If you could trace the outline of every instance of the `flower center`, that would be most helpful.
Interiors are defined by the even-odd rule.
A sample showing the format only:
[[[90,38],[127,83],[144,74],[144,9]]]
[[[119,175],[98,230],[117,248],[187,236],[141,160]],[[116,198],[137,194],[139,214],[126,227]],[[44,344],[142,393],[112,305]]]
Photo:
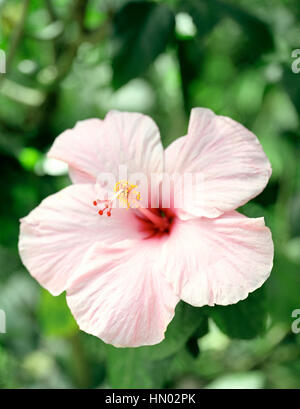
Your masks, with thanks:
[[[114,194],[109,198],[106,192],[106,198],[102,199],[97,199],[93,201],[93,205],[97,207],[98,213],[101,216],[106,213],[109,218],[112,213],[112,209],[116,200],[117,200],[121,203],[123,208],[127,210],[131,208],[137,210],[146,220],[151,222],[159,231],[163,232],[168,230],[170,222],[164,213],[159,211],[159,209],[155,209],[153,211],[142,206],[141,201],[141,194],[136,189],[138,185],[133,185],[128,182],[129,181],[123,180],[116,183],[113,190]]]
[[[134,208],[138,207],[138,203],[141,199],[140,193],[134,189],[138,186],[129,184],[127,181],[120,181],[115,184],[114,189],[113,188],[114,193],[112,197],[108,198],[108,194],[106,192],[106,198],[102,199],[97,199],[93,201],[93,205],[97,207],[98,211],[98,214],[102,216],[106,212],[107,216],[111,217],[111,211],[113,207],[116,200],[119,200],[123,207],[124,207],[128,210],[130,208]]]

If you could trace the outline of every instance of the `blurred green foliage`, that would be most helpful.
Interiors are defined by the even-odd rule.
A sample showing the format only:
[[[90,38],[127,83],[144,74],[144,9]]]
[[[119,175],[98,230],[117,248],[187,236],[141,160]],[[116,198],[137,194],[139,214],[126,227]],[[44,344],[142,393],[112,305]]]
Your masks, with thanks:
[[[300,47],[300,9],[298,0],[177,0],[155,1],[95,0],[0,0],[0,48],[7,52],[7,73],[0,76],[0,125],[1,207],[0,252],[0,307],[7,313],[7,334],[0,334],[0,388],[188,387],[211,388],[231,387],[274,388],[300,388],[300,335],[291,333],[292,311],[300,307],[300,75],[292,72],[292,50]],[[133,349],[116,349],[91,336],[79,331],[66,305],[64,296],[54,298],[39,287],[22,266],[17,253],[19,219],[39,204],[42,199],[69,184],[65,168],[45,158],[45,154],[57,135],[80,120],[90,117],[103,117],[110,108],[143,112],[152,116],[160,127],[164,145],[185,134],[190,109],[195,106],[209,107],[219,114],[227,115],[241,122],[257,134],[272,164],[273,172],[269,185],[262,194],[240,210],[250,217],[264,216],[272,231],[275,245],[274,269],[267,283],[247,299],[233,306],[197,309],[181,303],[162,343],[156,346]]]

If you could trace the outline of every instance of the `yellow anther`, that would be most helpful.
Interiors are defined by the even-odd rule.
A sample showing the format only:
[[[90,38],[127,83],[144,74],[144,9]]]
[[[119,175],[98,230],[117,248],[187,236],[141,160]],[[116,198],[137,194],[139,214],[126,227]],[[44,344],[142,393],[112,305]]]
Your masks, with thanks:
[[[136,185],[129,184],[128,181],[124,180],[116,183],[114,187],[115,197],[119,199],[126,207],[127,209],[136,207],[136,201],[140,201],[141,197],[139,192],[135,191]]]

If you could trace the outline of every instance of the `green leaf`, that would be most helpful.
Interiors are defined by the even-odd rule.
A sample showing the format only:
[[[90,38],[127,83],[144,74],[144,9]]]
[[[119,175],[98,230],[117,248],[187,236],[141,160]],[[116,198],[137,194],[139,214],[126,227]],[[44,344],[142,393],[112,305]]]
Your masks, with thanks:
[[[141,349],[137,348],[122,348],[118,349],[108,345],[107,348],[108,352],[107,357],[108,373],[109,383],[112,388],[159,388],[163,386],[172,358],[168,358],[158,361],[149,360]]]
[[[115,29],[115,38],[116,48],[112,62],[113,70],[113,86],[117,89],[132,79],[142,74],[156,58],[158,55],[164,51],[170,39],[174,32],[175,24],[175,19],[173,13],[166,4],[147,2],[130,2],[123,7],[116,16],[114,23]]]
[[[236,5],[217,0],[204,0],[200,2],[196,0],[191,0],[185,7],[192,16],[196,26],[197,26],[198,36],[202,37],[211,32],[214,27],[225,17],[229,17],[239,24],[241,28],[247,36],[249,46],[243,56],[243,60],[251,62],[258,58],[263,53],[270,50],[274,47],[274,41],[269,26],[259,18],[245,9]]]
[[[186,341],[200,328],[201,330],[207,321],[205,316],[200,308],[193,307],[181,301],[176,308],[175,315],[168,327],[165,335],[165,339],[160,343],[156,345],[148,347],[144,347],[138,348],[144,351],[145,355],[149,357],[149,359],[163,359],[175,353],[185,345]],[[198,337],[205,335],[202,332]]]
[[[201,38],[210,33],[214,27],[218,24],[222,17],[219,9],[215,3],[206,1],[191,0],[190,2],[184,2],[183,8],[190,14],[197,28],[197,35]]]
[[[299,308],[300,268],[300,263],[295,262],[294,260],[290,260],[283,252],[278,250],[275,254],[274,265],[270,279],[267,282],[267,292],[269,308],[273,318],[274,319],[282,322],[289,326],[291,323],[291,314],[293,310]]]
[[[267,23],[262,20],[253,14],[247,11],[247,10],[235,5],[216,0],[214,0],[216,4],[223,16],[230,17],[237,22],[248,37],[248,46],[243,58],[247,62],[252,62],[256,60],[262,54],[268,51],[273,49],[274,45],[274,40],[270,29]]]
[[[175,317],[169,325],[166,334],[165,338],[160,344],[136,348],[116,348],[108,345],[108,370],[110,386],[121,388],[157,388],[162,387],[168,375],[170,365],[176,353],[183,348],[188,339],[194,335],[198,337],[204,335],[207,331],[207,319],[201,309],[193,307],[180,301],[176,309]]]
[[[294,104],[295,107],[298,113],[299,115],[300,113],[300,81],[298,81],[294,79],[300,76],[300,74],[295,74],[292,70],[290,66],[286,67],[284,67],[284,71],[282,81],[284,87],[289,96]]]
[[[11,277],[14,272],[21,268],[20,258],[18,256],[15,251],[4,246],[0,245],[0,279],[2,280]]]
[[[201,41],[199,38],[183,39],[177,38],[177,53],[181,76],[181,82],[182,92],[184,99],[184,106],[187,114],[189,115],[190,110],[193,108],[191,101],[192,101],[192,92],[195,88],[193,86],[195,79],[199,77],[199,75],[202,71],[203,60],[204,56],[203,49],[201,45]]]
[[[56,297],[52,296],[51,294],[44,290],[43,289],[38,312],[38,316],[41,327],[45,335],[50,336],[70,336],[77,331],[77,325],[71,313],[68,308],[64,294]]]
[[[186,348],[189,353],[195,358],[197,358],[200,352],[198,341],[200,338],[207,334],[209,330],[208,324],[208,320],[209,319],[205,318],[197,329],[187,341],[186,344]]]
[[[266,328],[267,315],[267,311],[263,287],[248,295],[247,299],[241,301],[236,304],[225,306],[206,307],[208,314],[215,322],[221,330],[223,332],[231,338],[246,339],[250,339],[263,334]]]

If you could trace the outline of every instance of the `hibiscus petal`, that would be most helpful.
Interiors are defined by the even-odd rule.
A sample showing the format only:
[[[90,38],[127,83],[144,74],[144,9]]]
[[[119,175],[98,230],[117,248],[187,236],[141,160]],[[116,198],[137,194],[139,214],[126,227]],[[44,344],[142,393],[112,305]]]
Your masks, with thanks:
[[[99,193],[93,185],[80,184],[70,186],[47,198],[34,210],[26,217],[21,220],[19,243],[19,250],[22,261],[32,275],[39,283],[53,294],[57,295],[66,289],[67,282],[80,263],[86,252],[96,241],[109,242],[117,242],[129,238],[139,237],[137,225],[137,220],[132,213],[122,209],[113,209],[111,217],[98,215],[93,202]]]
[[[69,166],[69,172],[71,180],[75,183],[94,183],[100,167],[101,165],[100,147],[101,135],[101,130],[103,126],[103,121],[95,118],[96,119],[89,119],[78,122],[74,128],[64,131],[61,135],[57,137],[48,154],[49,157],[65,161]]]
[[[175,307],[179,299],[175,294],[172,287],[156,267],[159,254],[159,246],[152,240],[145,242],[127,241],[118,246],[106,247],[97,242],[84,259],[76,274],[77,278],[68,284],[71,288],[67,290],[67,302],[73,314],[81,329],[100,338],[105,342],[120,347],[135,347],[143,345],[152,345],[162,341],[168,324],[173,319]]]
[[[163,148],[161,143],[159,131],[154,121],[149,117],[143,114],[112,111],[103,120],[95,119],[91,119],[79,122],[73,129],[64,132],[58,136],[48,154],[48,156],[65,161],[69,164],[70,170],[70,177],[74,183],[92,183],[96,181],[99,174],[110,172],[118,177],[119,165],[127,165],[129,173],[138,172],[142,172],[145,174],[160,172],[163,170]]]
[[[219,304],[224,305],[233,304],[246,298],[248,294],[261,286],[269,276],[272,268],[273,260],[273,244],[270,230],[265,226],[263,218],[249,218],[234,211],[214,219],[200,218],[187,221],[175,220],[169,239],[163,245],[161,256],[162,263],[166,264],[163,260],[169,257],[169,262],[164,271],[169,282],[173,283],[175,290],[185,302],[198,306]],[[168,256],[172,254],[172,259]]]
[[[178,214],[183,220],[195,216],[216,217],[225,212],[235,209],[260,193],[266,185],[271,174],[271,166],[256,136],[240,124],[229,118],[215,115],[210,109],[196,108],[192,110],[189,124],[188,135],[177,140],[167,148],[165,154],[166,168],[169,173],[195,173],[199,176],[193,190],[185,189],[183,211],[178,210]]]

